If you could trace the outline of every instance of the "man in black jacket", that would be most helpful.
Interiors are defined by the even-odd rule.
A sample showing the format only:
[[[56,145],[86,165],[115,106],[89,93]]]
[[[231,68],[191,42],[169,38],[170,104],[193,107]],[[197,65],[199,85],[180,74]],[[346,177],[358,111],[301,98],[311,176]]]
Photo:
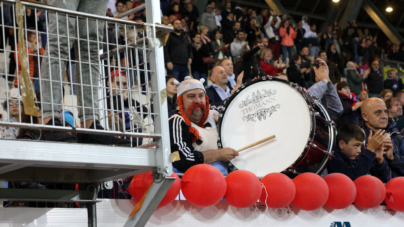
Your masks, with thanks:
[[[396,70],[392,69],[391,69],[387,71],[387,74],[388,76],[384,82],[384,89],[389,89],[393,91],[394,95],[396,95],[398,91],[400,91],[404,89],[404,85],[402,81],[403,76],[397,77],[397,73]]]
[[[192,62],[192,50],[189,37],[187,33],[183,32],[182,28],[182,24],[180,20],[174,20],[173,24],[174,28],[174,31],[170,33],[170,35],[164,48],[164,55],[167,68],[168,74],[172,75],[178,79],[176,80],[182,81],[185,77],[189,75],[189,71],[188,67]]]
[[[253,47],[253,48],[242,56],[243,66],[244,75],[243,79],[243,83],[245,83],[257,77],[265,76],[265,72],[261,68],[259,55],[264,44],[260,43],[251,46]]]
[[[376,60],[374,62],[373,60],[371,67],[371,71],[368,76],[367,84],[369,92],[369,97],[376,97],[380,98],[380,92],[384,89],[383,84],[383,73],[380,71],[379,62],[380,61]]]

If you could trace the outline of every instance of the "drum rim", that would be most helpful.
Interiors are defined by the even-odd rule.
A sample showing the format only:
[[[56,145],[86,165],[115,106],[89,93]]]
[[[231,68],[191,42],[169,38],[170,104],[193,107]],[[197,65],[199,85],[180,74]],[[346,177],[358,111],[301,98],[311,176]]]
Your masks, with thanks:
[[[320,106],[315,101],[316,99],[312,97],[308,94],[298,85],[279,78],[268,76],[261,77],[250,81],[242,85],[225,101],[224,106],[219,113],[219,118],[217,126],[218,137],[217,144],[219,149],[223,148],[221,140],[221,129],[222,125],[223,117],[230,104],[241,91],[245,89],[249,86],[256,83],[269,80],[270,81],[276,81],[284,83],[290,86],[300,93],[304,98],[310,112],[311,122],[311,129],[309,137],[308,136],[306,145],[298,159],[290,165],[286,167],[284,171],[288,171],[291,167],[294,168],[297,163],[311,150],[306,147],[313,142],[315,134],[316,118],[312,111],[314,111],[313,106]],[[323,171],[327,163],[323,161],[321,168],[315,173],[318,174]],[[321,105],[320,109],[324,112],[325,108]],[[230,164],[237,168],[230,160],[229,162]],[[329,114],[325,111],[327,117],[330,119]],[[330,126],[329,129],[330,132]],[[291,170],[294,171],[294,169]]]

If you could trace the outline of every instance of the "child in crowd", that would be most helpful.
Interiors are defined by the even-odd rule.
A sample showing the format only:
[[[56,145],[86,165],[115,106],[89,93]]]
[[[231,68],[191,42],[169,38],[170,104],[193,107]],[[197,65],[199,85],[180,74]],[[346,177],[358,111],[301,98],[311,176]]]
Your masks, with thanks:
[[[386,182],[390,179],[390,170],[386,161],[383,156],[383,152],[392,152],[393,147],[386,147],[387,151],[384,151],[383,140],[384,142],[384,130],[378,130],[373,136],[372,131],[368,138],[368,144],[362,153],[361,148],[364,144],[365,139],[366,140],[364,131],[358,126],[354,124],[344,124],[340,129],[337,138],[337,144],[335,150],[334,156],[331,160],[328,167],[328,173],[334,173],[336,172],[345,174],[353,180],[361,176],[369,174],[379,178],[381,181]]]

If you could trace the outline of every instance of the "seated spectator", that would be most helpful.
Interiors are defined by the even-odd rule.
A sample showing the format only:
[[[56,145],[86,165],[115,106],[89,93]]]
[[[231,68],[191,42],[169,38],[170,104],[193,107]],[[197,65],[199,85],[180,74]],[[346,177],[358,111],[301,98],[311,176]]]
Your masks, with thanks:
[[[385,101],[390,98],[393,97],[393,91],[389,89],[384,89],[380,94],[381,99],[384,101]]]
[[[394,97],[387,99],[385,102],[387,109],[389,113],[388,114],[389,120],[391,120],[397,123],[397,120],[401,118],[403,114],[403,109],[401,103],[399,99],[395,97]],[[396,127],[399,128],[403,128],[401,127]],[[404,118],[403,119],[404,121]]]
[[[367,79],[370,72],[370,69],[366,70],[363,75],[362,77],[357,70],[356,65],[354,62],[351,61],[347,63],[346,77],[349,84],[351,90],[355,95],[359,95],[359,93],[365,89],[365,82],[363,82]]]
[[[204,44],[201,40],[201,35],[199,34],[193,34],[191,38],[192,38],[192,45],[191,43],[192,50],[193,60],[191,64],[191,69],[193,78],[198,80],[202,78],[205,80],[204,84],[206,87],[207,80],[208,66],[203,62],[203,58],[205,57],[209,57],[210,55],[208,44]]]
[[[278,61],[276,59],[275,63],[272,59],[273,56],[272,53],[271,49],[267,48],[264,48],[261,52],[261,56],[260,57],[261,59],[260,64],[262,69],[265,73],[265,75],[273,76],[278,73],[283,72],[283,70],[286,66],[286,64],[284,61],[280,67],[277,66]]]
[[[388,111],[386,105],[384,101],[378,98],[369,98],[363,102],[362,107],[361,105],[362,118],[358,119],[357,124],[364,130],[366,135],[369,137],[371,130],[375,136],[378,130],[385,130],[386,134],[391,136],[384,137],[384,143],[385,153],[386,153],[384,157],[392,172],[392,177],[400,176],[404,176],[404,163],[403,159],[404,153],[404,144],[403,137],[400,135],[398,130],[395,126],[394,122],[388,120]],[[393,153],[387,152],[387,148],[393,148]],[[366,145],[367,145],[368,141],[365,141]]]
[[[383,89],[383,74],[380,70],[379,60],[375,60],[374,62],[373,60],[371,67],[371,71],[368,76],[367,82],[367,86],[369,93],[369,97],[380,97],[380,93]]]
[[[359,94],[359,101],[363,102],[364,101],[369,98],[368,96],[368,92],[366,90],[362,90]]]
[[[326,53],[327,55],[327,59],[328,57],[329,61],[335,63],[336,66],[338,67],[340,64],[340,56],[336,49],[336,48],[335,44],[331,44],[328,48]]]
[[[236,78],[236,75],[235,75],[232,61],[228,58],[227,58],[220,60],[217,64],[217,66],[222,66],[224,69],[227,75],[227,78],[229,82],[230,86],[230,88],[237,89],[235,88],[236,86],[238,82],[240,86],[241,84],[241,82],[244,75],[244,74],[242,71]],[[236,81],[237,78],[237,83]],[[239,81],[240,79],[240,83]]]
[[[44,48],[40,45],[38,45],[38,41],[35,33],[30,31],[27,32],[27,37],[28,45],[25,47],[28,48],[28,55],[29,69],[29,73],[32,83],[34,79],[39,77],[39,73],[38,58],[40,56],[44,56],[45,52]],[[17,75],[20,76],[21,74],[21,66],[20,55],[18,52],[14,54],[15,61],[18,62],[18,70]],[[20,77],[15,77],[14,83],[14,87],[19,87],[20,79]],[[17,52],[19,49],[19,42],[17,45]],[[36,92],[38,92],[39,86],[38,87]]]
[[[337,121],[336,120],[337,126],[337,127],[341,127],[343,124],[348,123],[355,123],[356,119],[360,117],[360,109],[359,109],[362,104],[357,98],[355,94],[350,91],[349,83],[344,81],[337,83],[337,90],[339,94],[340,99],[344,109],[344,111]]]
[[[401,61],[400,56],[398,52],[398,49],[396,44],[393,44],[391,47],[391,49],[388,54],[388,59],[394,61]]]
[[[209,98],[210,109],[214,109],[218,111],[222,109],[224,104],[224,100],[225,100],[230,97],[232,89],[229,85],[227,77],[227,75],[224,68],[220,66],[217,66],[212,69],[211,77],[210,78],[213,84],[206,89],[206,94]]]
[[[280,43],[279,45],[280,38],[279,33],[279,29],[281,25],[281,20],[272,9],[269,14],[271,14],[266,25],[264,26],[264,30],[269,40],[269,42],[268,46],[272,51],[276,60],[278,60],[280,55]]]
[[[290,25],[288,21],[285,21],[285,22],[279,31],[280,36],[282,39],[281,45],[282,55],[282,59],[283,63],[286,63],[287,52],[289,55],[289,59],[293,56],[294,52],[294,39],[296,38],[296,34],[294,28],[291,26]]]
[[[373,41],[370,39],[366,39],[366,45],[362,50],[361,54],[364,56],[362,57],[368,61],[366,62],[373,62],[375,60],[375,56],[379,54],[379,52],[377,48],[377,43]],[[373,63],[372,64],[373,66]]]
[[[252,44],[252,49],[247,52],[246,51],[242,57],[242,62],[244,74],[243,79],[243,83],[245,83],[257,77],[265,76],[265,73],[260,66],[260,52],[263,45],[262,43],[256,44]]]
[[[177,113],[177,107],[178,105],[176,101],[177,97],[177,87],[175,83],[176,80],[177,82],[176,78],[170,75],[169,75],[167,76],[166,77],[166,82],[167,100],[168,114],[168,118],[169,118],[176,113]]]
[[[361,128],[354,124],[344,124],[339,130],[337,137],[337,144],[335,150],[334,156],[331,160],[328,166],[328,173],[343,173],[353,180],[354,180],[361,176],[369,174],[378,178],[385,183],[390,179],[390,170],[386,161],[384,160],[382,147],[383,143],[383,130],[379,130],[373,134],[372,133],[368,136],[366,149],[361,150],[366,139],[365,134]],[[392,153],[393,148],[389,148],[388,152]]]
[[[199,22],[200,27],[201,25],[205,25],[207,26],[209,31],[208,36],[209,37],[210,37],[213,31],[213,30],[217,28],[215,15],[213,11],[214,11],[214,7],[212,5],[208,5],[206,8],[206,12],[202,14]]]
[[[300,68],[301,68],[306,70],[303,72],[303,75],[305,79],[305,83],[307,88],[311,87],[315,82],[315,75],[313,69],[312,71],[312,67],[315,61],[313,56],[310,56],[310,53],[308,47],[303,47],[300,54],[301,54],[301,63]]]
[[[3,102],[3,106],[2,121],[10,123],[16,123],[25,122],[26,118],[30,118],[26,115],[25,116],[24,108],[22,104],[22,99],[20,95],[15,94],[10,97],[9,98],[8,102],[6,101]],[[20,128],[7,126],[0,126],[0,135],[1,139],[16,139],[19,134]]]
[[[335,84],[341,81],[341,78],[342,76],[337,67],[335,64],[335,63],[328,61],[326,52],[324,50],[320,50],[318,53],[319,58],[320,58],[326,62],[328,66],[329,70],[329,76],[333,84]]]
[[[231,52],[232,57],[234,61],[241,58],[241,52],[245,49],[250,50],[250,48],[248,44],[249,43],[245,41],[245,34],[242,30],[238,30],[237,33],[236,37],[230,46]]]
[[[220,60],[226,57],[229,49],[230,44],[225,44],[222,39],[222,34],[221,34],[219,29],[215,29],[213,32],[213,38],[211,42],[210,43],[211,47],[210,49],[211,53],[213,56],[214,62],[218,62],[218,60]]]
[[[306,71],[306,68],[302,68],[300,67],[302,62],[301,57],[298,55],[296,54],[292,56],[289,67],[287,69],[287,73],[288,79],[290,82],[295,83],[302,87],[306,87],[305,80],[303,73],[307,72]]]
[[[398,78],[396,70],[392,69],[391,69],[387,71],[387,76],[388,76],[384,82],[384,88],[392,90],[395,96],[398,91],[402,91],[404,89],[404,85],[402,81],[403,76],[402,76]]]

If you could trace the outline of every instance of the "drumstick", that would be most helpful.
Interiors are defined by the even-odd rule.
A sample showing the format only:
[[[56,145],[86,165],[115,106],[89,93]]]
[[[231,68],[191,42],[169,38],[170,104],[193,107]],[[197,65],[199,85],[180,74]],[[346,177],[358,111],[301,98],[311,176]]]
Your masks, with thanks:
[[[237,150],[237,152],[240,152],[244,150],[257,145],[267,141],[275,138],[275,135],[272,135],[268,137],[253,143]]]

